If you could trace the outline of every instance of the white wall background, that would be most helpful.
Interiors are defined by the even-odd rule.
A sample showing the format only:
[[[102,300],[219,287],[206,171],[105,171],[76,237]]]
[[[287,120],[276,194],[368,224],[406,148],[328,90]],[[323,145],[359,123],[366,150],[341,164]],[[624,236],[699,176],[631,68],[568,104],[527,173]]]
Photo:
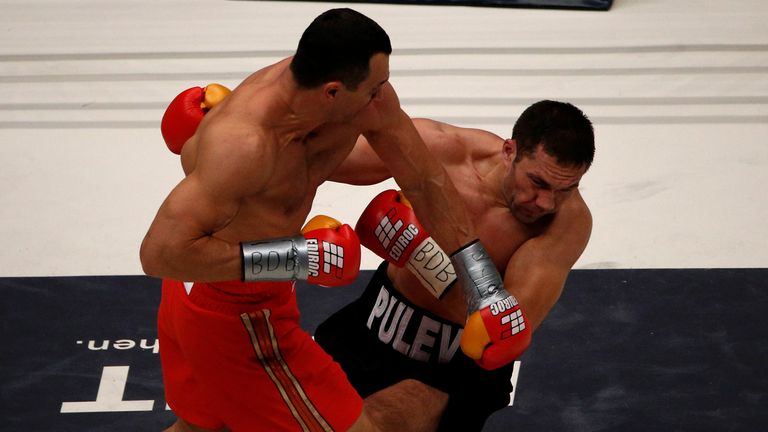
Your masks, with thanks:
[[[581,185],[595,219],[592,241],[575,268],[691,268],[768,266],[768,87],[768,2],[761,0],[722,1],[694,0],[616,0],[610,12],[356,4],[351,6],[375,19],[388,31],[396,49],[391,60],[392,80],[408,113],[509,135],[516,116],[529,104],[544,97],[570,101],[581,107],[596,123],[597,160]],[[182,174],[176,157],[166,150],[157,128],[165,106],[181,89],[214,81],[234,86],[251,72],[291,53],[308,22],[325,9],[349,4],[285,2],[177,0],[97,1],[1,0],[0,25],[0,276],[95,275],[142,274],[137,249],[157,207]],[[370,198],[391,183],[362,188],[327,183],[321,190],[312,213],[329,213],[352,224]],[[378,260],[366,253],[363,267],[374,268]]]

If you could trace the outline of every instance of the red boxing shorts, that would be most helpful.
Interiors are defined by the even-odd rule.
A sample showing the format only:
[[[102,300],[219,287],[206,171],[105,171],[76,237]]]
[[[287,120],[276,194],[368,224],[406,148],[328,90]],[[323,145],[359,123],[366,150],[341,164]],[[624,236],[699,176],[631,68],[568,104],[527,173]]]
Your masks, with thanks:
[[[195,283],[189,295],[181,282],[165,280],[162,286],[162,297],[158,317],[158,332],[166,401],[178,416],[197,426],[212,429],[228,428],[233,431],[316,431],[347,430],[362,412],[362,399],[351,386],[341,368],[312,339],[299,325],[299,314],[292,282],[258,283],[265,289],[259,294],[254,294],[254,283],[229,282],[212,284]]]

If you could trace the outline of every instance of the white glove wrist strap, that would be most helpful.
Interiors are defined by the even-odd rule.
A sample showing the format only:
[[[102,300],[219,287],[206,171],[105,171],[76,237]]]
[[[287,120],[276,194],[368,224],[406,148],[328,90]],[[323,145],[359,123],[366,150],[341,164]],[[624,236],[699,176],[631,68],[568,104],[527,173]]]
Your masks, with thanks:
[[[431,294],[440,299],[448,289],[454,285],[457,280],[455,271],[449,257],[431,237],[427,237],[416,247],[411,255],[407,264],[408,269],[419,279],[422,284]]]

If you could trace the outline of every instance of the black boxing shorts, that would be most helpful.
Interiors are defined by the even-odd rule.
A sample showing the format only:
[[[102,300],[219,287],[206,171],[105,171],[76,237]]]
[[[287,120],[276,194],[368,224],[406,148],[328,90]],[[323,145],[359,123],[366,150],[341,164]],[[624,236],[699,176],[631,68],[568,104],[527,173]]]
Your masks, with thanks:
[[[383,262],[373,276],[361,297],[344,307],[319,325],[315,333],[315,339],[341,366],[353,386],[363,398],[406,379],[415,379],[450,395],[449,400],[438,430],[480,431],[489,415],[508,405],[512,388],[511,379],[513,364],[493,371],[484,370],[462,353],[459,343],[463,328],[414,305],[395,289],[387,275],[387,262]]]

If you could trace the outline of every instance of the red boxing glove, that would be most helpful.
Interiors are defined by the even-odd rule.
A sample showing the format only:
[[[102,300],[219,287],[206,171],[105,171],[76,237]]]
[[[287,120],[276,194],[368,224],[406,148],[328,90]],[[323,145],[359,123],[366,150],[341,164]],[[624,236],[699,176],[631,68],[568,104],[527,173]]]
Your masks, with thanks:
[[[205,114],[228,95],[231,91],[226,87],[219,84],[210,84],[204,88],[194,87],[186,90],[179,94],[169,105],[165,112],[161,122],[161,133],[170,151],[176,154],[180,154],[183,147],[187,140],[194,135]]]
[[[379,194],[372,200],[360,216],[355,229],[363,245],[380,257],[400,267],[404,267],[408,262],[415,249],[429,236],[416,218],[415,214],[402,193],[390,189]]]
[[[476,241],[455,252],[451,258],[464,289],[469,313],[461,338],[460,344],[462,351],[484,369],[492,370],[511,363],[525,351],[531,342],[531,328],[516,298],[504,288],[501,277],[480,241]]]
[[[382,258],[400,267],[406,266],[419,280],[424,287],[439,300],[456,281],[455,271],[449,257],[429,235],[418,221],[410,203],[402,193],[392,190],[388,190],[375,197],[360,217],[356,229],[362,244]]]
[[[327,287],[351,284],[359,274],[360,262],[360,241],[352,227],[328,216],[320,215],[314,217],[306,223],[302,231],[307,243],[307,253],[309,258],[307,282],[314,284]]]
[[[499,299],[480,309],[469,316],[465,325],[460,344],[463,352],[469,357],[474,359],[478,365],[487,370],[493,370],[511,363],[525,351],[531,342],[531,332],[526,318],[515,297],[505,292],[500,294]]]

